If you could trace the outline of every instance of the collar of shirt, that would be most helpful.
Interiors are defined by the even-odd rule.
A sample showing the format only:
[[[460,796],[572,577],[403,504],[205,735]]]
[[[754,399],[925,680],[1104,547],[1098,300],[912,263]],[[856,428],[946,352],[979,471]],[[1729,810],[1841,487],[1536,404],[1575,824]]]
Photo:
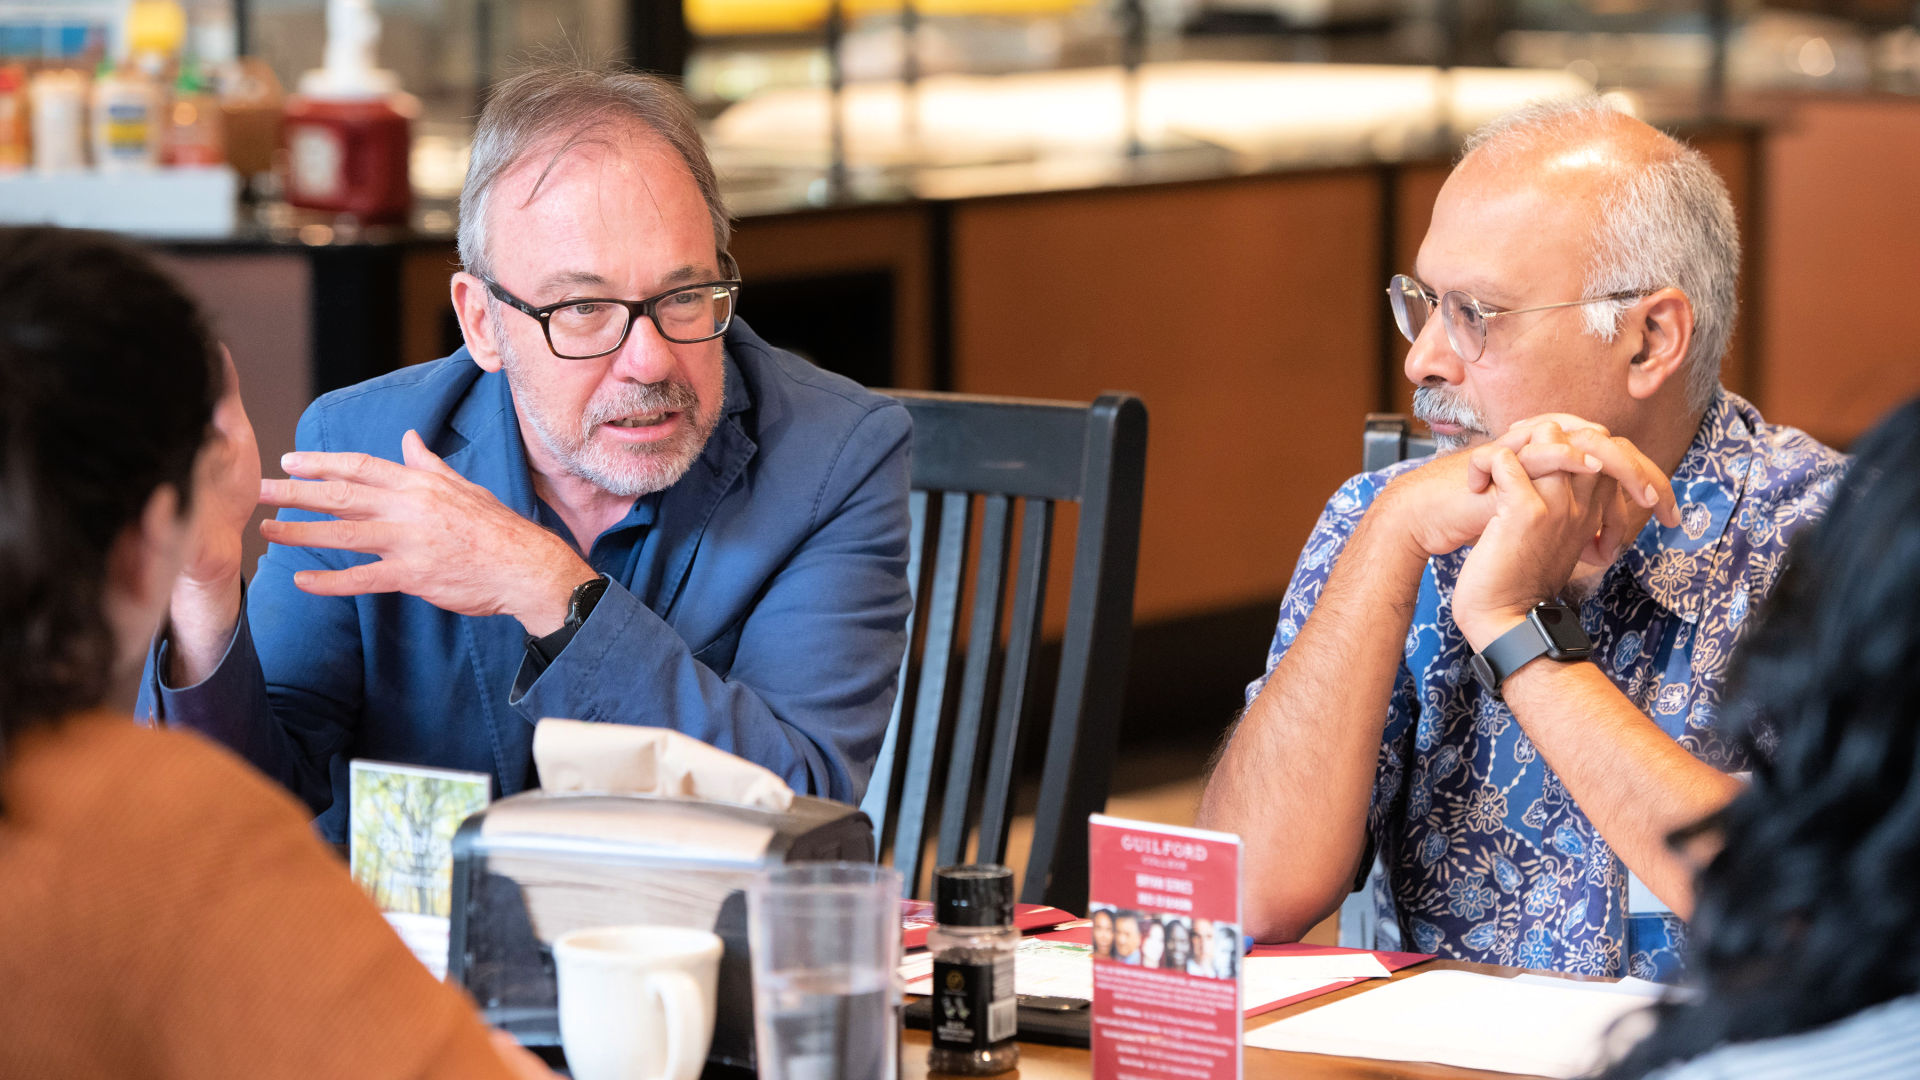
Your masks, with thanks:
[[[1634,542],[1618,559],[1612,572],[1628,574],[1647,595],[1687,623],[1697,623],[1702,614],[1707,582],[1715,564],[1714,553],[1740,510],[1752,464],[1758,414],[1745,400],[1722,388],[1709,405],[1694,438],[1671,480],[1682,522],[1671,528],[1651,519]]]

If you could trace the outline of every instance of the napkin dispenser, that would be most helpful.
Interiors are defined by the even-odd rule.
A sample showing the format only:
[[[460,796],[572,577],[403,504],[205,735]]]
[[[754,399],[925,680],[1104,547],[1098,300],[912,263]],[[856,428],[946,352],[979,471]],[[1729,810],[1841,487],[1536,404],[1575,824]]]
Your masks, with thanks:
[[[798,795],[786,811],[654,795],[562,793],[535,790],[506,798],[467,819],[454,838],[448,978],[471,994],[487,1021],[531,1047],[560,1046],[552,941],[577,927],[635,923],[687,926],[715,931],[725,944],[718,977],[716,1019],[709,1061],[745,1069],[754,1068],[754,1039],[745,888],[756,873],[792,861],[831,860],[871,861],[875,854],[870,818],[850,805]]]

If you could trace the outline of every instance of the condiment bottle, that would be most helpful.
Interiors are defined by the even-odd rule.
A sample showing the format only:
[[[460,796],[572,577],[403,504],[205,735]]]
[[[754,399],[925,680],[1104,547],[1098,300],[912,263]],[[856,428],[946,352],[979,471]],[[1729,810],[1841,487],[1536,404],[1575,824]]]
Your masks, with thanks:
[[[219,99],[212,94],[198,64],[190,58],[182,62],[171,107],[167,144],[169,164],[188,166],[209,166],[224,162],[223,136],[223,118]]]
[[[32,110],[31,135],[34,167],[37,171],[51,173],[82,169],[86,164],[86,151],[88,83],[84,75],[72,70],[42,70],[34,75],[29,85],[29,94]]]
[[[928,1066],[931,1071],[973,1076],[995,1075],[1015,1067],[1020,1053],[1016,1041],[1015,953],[1021,936],[1013,924],[1012,872],[1005,866],[983,864],[940,868],[934,874],[936,924],[926,939],[933,958],[933,1021]]]
[[[163,94],[154,80],[129,65],[104,62],[92,87],[92,143],[94,164],[101,170],[112,170],[150,168],[160,164],[163,133]]]
[[[256,57],[229,61],[218,68],[220,101],[223,123],[224,150],[227,161],[244,179],[272,171],[281,136],[283,95],[281,87],[271,68]]]
[[[15,172],[23,169],[30,163],[31,153],[29,117],[31,110],[28,97],[26,74],[23,68],[16,65],[0,66],[0,172]]]
[[[404,221],[412,204],[409,179],[410,117],[396,102],[407,104],[394,74],[374,66],[380,25],[368,0],[327,0],[328,35],[323,66],[302,76],[297,94],[286,101],[283,134],[287,151],[286,200],[296,207],[353,215],[365,223]]]
[[[92,137],[94,166],[103,170],[152,168],[164,162],[169,124],[168,95],[169,74],[184,40],[186,24],[183,10],[175,0],[132,0],[126,10],[121,54],[118,62],[102,62],[93,87]]]

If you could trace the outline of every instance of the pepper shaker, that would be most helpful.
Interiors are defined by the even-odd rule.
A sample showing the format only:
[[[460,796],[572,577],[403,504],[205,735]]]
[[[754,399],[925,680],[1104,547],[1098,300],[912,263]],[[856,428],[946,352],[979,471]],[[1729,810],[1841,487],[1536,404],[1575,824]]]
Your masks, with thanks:
[[[937,925],[928,934],[934,977],[932,1044],[927,1063],[931,1071],[983,1077],[1004,1072],[1017,1065],[1020,1050],[1016,1042],[1015,952],[1021,936],[1013,923],[1012,871],[1005,866],[984,864],[940,868],[933,874]]]

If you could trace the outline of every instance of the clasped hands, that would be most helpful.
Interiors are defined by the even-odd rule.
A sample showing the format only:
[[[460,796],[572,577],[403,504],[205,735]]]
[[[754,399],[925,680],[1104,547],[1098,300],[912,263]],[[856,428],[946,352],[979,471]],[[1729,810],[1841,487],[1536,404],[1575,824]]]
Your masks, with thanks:
[[[361,453],[297,452],[284,455],[281,464],[292,479],[262,479],[259,484],[260,503],[332,515],[332,520],[310,521],[263,520],[260,527],[267,540],[284,545],[354,551],[378,556],[374,561],[336,570],[303,570],[293,576],[297,588],[324,597],[402,591],[458,615],[515,615],[537,637],[562,626],[571,589],[595,573],[562,538],[504,506],[490,491],[466,479],[429,450],[416,432],[408,431],[402,439],[402,464]]]
[[[1579,567],[1603,571],[1653,516],[1669,527],[1679,524],[1679,509],[1666,474],[1627,439],[1614,436],[1600,425],[1566,414],[1549,414],[1518,422],[1498,438],[1465,451],[1444,456],[1396,480],[1389,488],[1404,515],[1410,540],[1427,556],[1444,554],[1472,544],[1451,596],[1453,619],[1475,651],[1523,620],[1531,607],[1561,592]]]

